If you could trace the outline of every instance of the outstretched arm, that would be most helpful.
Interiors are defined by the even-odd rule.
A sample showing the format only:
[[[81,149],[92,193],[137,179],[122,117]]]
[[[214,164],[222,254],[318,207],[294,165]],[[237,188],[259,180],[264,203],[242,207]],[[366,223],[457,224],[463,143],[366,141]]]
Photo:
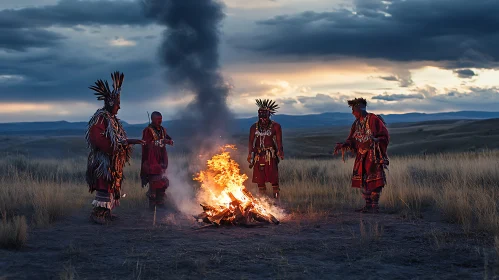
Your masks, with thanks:
[[[132,145],[140,144],[141,145],[145,145],[145,141],[144,141],[140,139],[128,139],[126,140],[127,144]]]
[[[334,149],[334,154],[337,154],[339,150],[346,148],[355,149],[355,139],[354,141],[353,136],[355,129],[355,123],[354,123],[351,128],[349,135],[344,143],[337,143]]]

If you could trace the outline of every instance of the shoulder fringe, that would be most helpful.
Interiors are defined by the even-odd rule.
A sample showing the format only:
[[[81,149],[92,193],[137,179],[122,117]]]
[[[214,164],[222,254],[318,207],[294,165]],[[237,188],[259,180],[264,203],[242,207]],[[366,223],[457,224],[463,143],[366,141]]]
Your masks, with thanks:
[[[101,108],[93,115],[88,124],[85,137],[89,151],[87,170],[87,182],[91,187],[98,178],[104,178],[109,181],[113,181],[112,186],[115,189],[117,180],[121,180],[122,172],[125,163],[128,163],[130,159],[132,150],[130,146],[126,145],[121,145],[121,141],[127,140],[126,133],[122,126],[121,122],[116,118],[112,116],[103,108]],[[90,131],[91,127],[100,121],[107,122],[106,128],[104,134],[106,138],[110,139],[113,150],[113,155],[110,156],[99,150],[90,143]]]

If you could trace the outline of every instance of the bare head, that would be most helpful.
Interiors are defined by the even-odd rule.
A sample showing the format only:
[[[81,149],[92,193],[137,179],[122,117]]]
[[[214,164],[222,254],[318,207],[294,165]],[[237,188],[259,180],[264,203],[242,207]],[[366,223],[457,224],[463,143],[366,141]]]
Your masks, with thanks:
[[[367,114],[367,110],[366,109],[367,105],[367,101],[363,98],[356,98],[352,100],[348,100],[348,104],[352,109],[352,114],[356,117],[354,118],[359,119]]]
[[[162,116],[160,112],[157,111],[153,111],[151,115],[151,124],[156,127],[160,127],[162,123]]]

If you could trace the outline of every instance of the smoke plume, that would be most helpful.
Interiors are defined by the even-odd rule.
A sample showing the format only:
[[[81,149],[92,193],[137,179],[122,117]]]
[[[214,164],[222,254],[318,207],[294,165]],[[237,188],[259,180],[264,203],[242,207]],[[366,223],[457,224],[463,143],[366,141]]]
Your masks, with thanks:
[[[232,115],[227,105],[227,99],[230,89],[220,73],[219,56],[218,48],[220,39],[220,25],[224,16],[222,3],[215,0],[143,0],[146,16],[155,19],[157,23],[166,27],[163,36],[163,40],[160,50],[160,60],[166,68],[166,78],[170,86],[177,90],[185,90],[194,95],[193,101],[178,115],[183,122],[181,129],[183,133],[190,135],[190,147],[208,147],[218,142],[221,136],[226,137]]]

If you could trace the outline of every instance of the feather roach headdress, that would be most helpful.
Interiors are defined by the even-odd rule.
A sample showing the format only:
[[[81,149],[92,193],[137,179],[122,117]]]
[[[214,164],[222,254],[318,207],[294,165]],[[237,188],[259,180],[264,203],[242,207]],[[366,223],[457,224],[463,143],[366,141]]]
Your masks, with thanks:
[[[116,101],[119,100],[121,92],[121,88],[124,78],[124,74],[117,71],[110,74],[113,81],[113,90],[111,91],[108,84],[107,80],[105,81],[99,79],[94,83],[96,84],[88,88],[96,92],[93,94],[96,95],[98,100],[104,100],[106,105],[113,106]]]
[[[356,98],[352,100],[348,100],[348,105],[353,108],[356,107],[361,107],[365,108],[367,106],[367,102],[366,99],[362,98]]]
[[[263,99],[257,99],[256,102],[256,104],[259,108],[259,110],[265,110],[269,112],[271,114],[269,115],[274,115],[277,111],[278,108],[279,110],[279,106],[273,101],[269,99],[261,100]]]

